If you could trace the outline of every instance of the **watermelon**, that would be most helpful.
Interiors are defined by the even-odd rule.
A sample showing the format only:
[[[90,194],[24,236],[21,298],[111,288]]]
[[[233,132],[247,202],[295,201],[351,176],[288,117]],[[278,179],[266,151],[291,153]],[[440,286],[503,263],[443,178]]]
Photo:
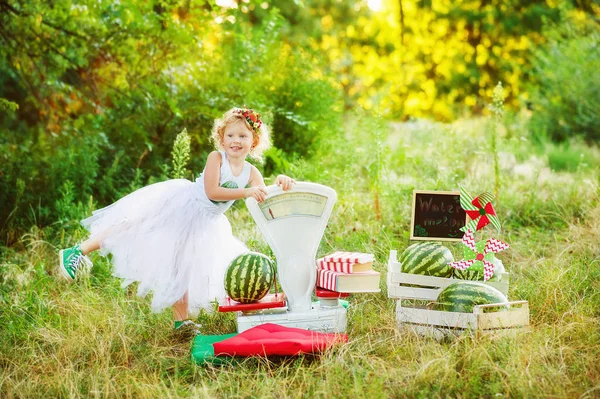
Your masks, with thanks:
[[[234,300],[241,303],[251,303],[256,302],[263,298],[269,291],[274,278],[275,270],[273,261],[268,257],[262,254],[255,252],[248,252],[237,257],[231,262],[226,271],[224,281],[225,290],[229,297]]]
[[[220,186],[222,187],[231,189],[235,189],[238,188],[238,184],[232,181],[226,181]],[[225,203],[229,201],[217,201],[211,200],[212,203],[216,205],[220,204],[221,203]]]
[[[481,282],[467,281],[461,281],[452,284],[443,289],[439,294],[434,307],[435,310],[457,312],[472,313],[475,305],[480,305],[487,304],[508,302],[507,298],[497,289],[487,284]],[[505,305],[497,308],[489,308],[488,311],[506,310],[509,306]]]
[[[440,277],[452,277],[453,268],[447,264],[455,259],[449,249],[440,244],[431,242],[423,242],[410,245],[402,254],[399,260],[402,265],[402,272],[406,273],[426,275]]]
[[[482,262],[477,262],[465,270],[454,269],[453,273],[453,277],[456,279],[466,280],[483,281],[484,280],[483,267],[484,267]],[[505,269],[501,260],[495,258],[491,261],[495,266],[494,275],[487,281],[501,281],[502,277],[501,273],[505,273]]]

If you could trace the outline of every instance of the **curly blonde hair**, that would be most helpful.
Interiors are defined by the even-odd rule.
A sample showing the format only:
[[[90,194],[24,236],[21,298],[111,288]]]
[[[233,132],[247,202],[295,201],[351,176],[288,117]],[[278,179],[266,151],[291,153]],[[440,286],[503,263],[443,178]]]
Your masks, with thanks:
[[[253,137],[253,143],[249,156],[258,161],[263,161],[263,154],[271,145],[268,127],[263,122],[258,129],[254,130],[240,111],[243,109],[235,107],[229,110],[220,118],[215,120],[211,133],[211,140],[217,149],[222,149],[221,144],[223,140],[225,128],[230,124],[237,121],[243,121],[252,133]]]

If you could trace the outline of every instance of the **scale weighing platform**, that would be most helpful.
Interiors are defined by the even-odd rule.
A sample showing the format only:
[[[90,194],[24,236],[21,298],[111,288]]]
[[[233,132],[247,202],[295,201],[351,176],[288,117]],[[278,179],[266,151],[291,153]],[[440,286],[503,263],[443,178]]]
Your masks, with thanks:
[[[242,332],[255,326],[270,323],[322,332],[344,332],[347,326],[346,309],[336,300],[323,300],[313,303],[311,296],[315,289],[316,275],[316,254],[338,195],[333,189],[319,184],[304,182],[298,182],[293,185],[291,190],[284,191],[278,186],[267,186],[267,199],[259,204],[253,197],[246,199],[246,205],[260,230],[276,257],[278,280],[285,294],[272,294],[258,303],[252,310],[239,308],[240,312],[237,319],[238,332]],[[277,307],[265,309],[265,302],[277,303]]]

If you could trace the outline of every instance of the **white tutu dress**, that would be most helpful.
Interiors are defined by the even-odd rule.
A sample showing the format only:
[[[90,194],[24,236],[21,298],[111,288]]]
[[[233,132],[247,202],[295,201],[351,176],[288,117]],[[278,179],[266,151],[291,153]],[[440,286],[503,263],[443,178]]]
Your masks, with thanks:
[[[229,263],[237,256],[248,251],[244,244],[232,235],[231,226],[223,214],[235,201],[215,203],[207,198],[204,187],[204,172],[194,183],[184,179],[176,179],[154,184],[140,189],[126,196],[109,206],[93,212],[92,216],[80,222],[94,237],[101,240],[100,254],[113,254],[114,276],[124,279],[124,287],[135,281],[139,282],[138,295],[145,296],[149,291],[153,291],[152,310],[158,312],[180,300],[187,291],[190,312],[195,313],[201,308],[211,309],[211,301],[225,296],[224,285],[224,274]],[[222,165],[220,171],[220,186],[227,182],[235,182],[239,188],[245,187],[249,180],[251,166],[247,161],[239,176],[233,176],[226,154],[222,151]]]

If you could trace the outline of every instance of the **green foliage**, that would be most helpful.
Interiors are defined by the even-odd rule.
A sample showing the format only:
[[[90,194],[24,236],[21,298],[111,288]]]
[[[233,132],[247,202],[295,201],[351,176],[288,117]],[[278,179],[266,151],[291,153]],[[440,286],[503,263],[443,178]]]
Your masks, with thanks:
[[[7,100],[3,98],[0,98],[0,110],[7,110],[16,111],[19,107],[17,103],[10,101]]]
[[[491,97],[494,85],[501,80],[508,84],[506,104],[517,108],[524,93],[524,85],[529,78],[529,67],[534,49],[545,40],[541,33],[545,21],[558,21],[560,14],[559,9],[560,3],[572,3],[575,8],[584,10],[591,21],[598,12],[598,8],[588,2],[563,1],[551,3],[534,0],[522,1],[437,1],[384,0],[380,2],[351,1],[305,1],[306,7],[298,7],[290,2],[277,2],[284,16],[304,34],[294,31],[290,32],[290,40],[301,45],[307,43],[324,53],[343,90],[345,105],[349,108],[359,105],[399,119],[413,117],[433,117],[443,120],[451,120],[465,112],[481,114],[486,104],[481,99]],[[374,9],[379,2],[381,10]]]
[[[534,73],[535,85],[532,90],[532,103],[534,112],[531,125],[535,136],[547,137],[557,141],[564,141],[574,137],[582,137],[588,141],[600,142],[600,80],[597,75],[600,68],[600,28],[596,22],[576,20],[565,13],[563,24],[551,26],[546,33],[549,43],[537,51]]]
[[[93,197],[101,205],[109,204],[137,187],[166,179],[183,171],[171,171],[171,149],[177,133],[185,126],[189,128],[190,150],[189,168],[194,176],[199,173],[212,146],[208,139],[213,120],[232,106],[248,105],[260,111],[274,131],[275,148],[264,169],[267,176],[287,161],[313,153],[321,137],[338,128],[341,110],[340,97],[333,81],[325,74],[314,72],[318,53],[294,47],[282,40],[281,32],[287,30],[287,23],[274,8],[260,9],[260,21],[245,6],[237,9],[215,7],[207,2],[141,3],[131,1],[90,3],[72,6],[71,1],[59,0],[50,6],[44,2],[0,2],[0,96],[20,105],[16,112],[8,113],[0,124],[0,235],[8,234],[10,243],[33,223],[45,226],[56,221],[63,182],[72,181],[72,195],[76,198]],[[19,179],[25,183],[25,191],[20,194],[15,183]]]
[[[600,168],[599,161],[593,149],[583,143],[576,140],[562,143],[547,145],[545,151],[547,154],[549,167],[554,171],[576,172],[588,169]]]
[[[280,35],[288,29],[287,23],[276,8],[262,14],[259,27],[251,23],[252,15],[246,15],[237,11],[230,11],[237,21],[249,19],[248,24],[237,23],[227,28],[222,62],[215,65],[214,75],[218,86],[214,90],[221,93],[212,101],[219,101],[223,95],[223,105],[219,108],[224,109],[236,104],[244,103],[260,110],[264,120],[273,130],[273,145],[291,160],[313,155],[323,137],[338,129],[341,122],[341,94],[330,77],[318,71],[315,67],[318,63],[319,53],[310,49],[290,46]],[[271,154],[277,158],[276,152],[266,153],[267,159],[265,170],[266,175],[273,173],[279,160],[270,158]]]
[[[56,202],[55,208],[57,213],[57,221],[62,222],[70,221],[75,219],[76,215],[73,215],[73,206],[75,198],[74,191],[74,186],[72,182],[67,179],[63,184],[61,188],[61,197]]]

